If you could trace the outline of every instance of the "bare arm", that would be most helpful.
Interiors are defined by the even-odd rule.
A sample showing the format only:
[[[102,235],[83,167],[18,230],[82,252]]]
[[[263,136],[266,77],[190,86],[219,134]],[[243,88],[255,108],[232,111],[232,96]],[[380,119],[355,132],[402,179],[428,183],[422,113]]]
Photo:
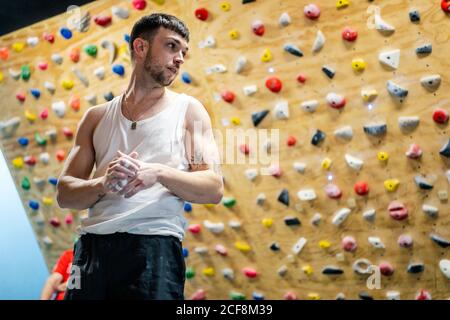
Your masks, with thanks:
[[[42,290],[40,299],[43,300],[49,300],[52,296],[55,291],[58,291],[58,286],[61,285],[63,279],[62,275],[56,272],[53,272],[48,278]]]

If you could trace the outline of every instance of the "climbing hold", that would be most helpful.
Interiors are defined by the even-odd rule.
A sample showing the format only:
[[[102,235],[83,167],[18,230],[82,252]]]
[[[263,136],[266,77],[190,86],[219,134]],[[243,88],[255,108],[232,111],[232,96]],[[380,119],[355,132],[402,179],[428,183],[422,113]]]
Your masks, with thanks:
[[[27,80],[29,79],[31,75],[31,71],[29,66],[27,65],[23,65],[21,68],[21,77],[23,80]]]
[[[232,197],[224,197],[222,200],[223,205],[228,208],[232,208],[236,203],[236,199]]]
[[[248,144],[241,144],[239,147],[240,152],[247,155],[251,152],[250,151]]]
[[[322,274],[327,275],[339,275],[344,273],[344,271],[338,267],[334,266],[327,266],[322,269]]]
[[[385,247],[385,246],[379,237],[368,237],[368,242],[374,247],[380,249],[384,249]]]
[[[341,198],[342,194],[342,192],[338,186],[334,184],[327,184],[325,187],[325,192],[328,197],[332,199],[337,199]]]
[[[221,96],[224,101],[229,103],[233,103],[234,100],[236,96],[232,91],[226,90],[221,93]]]
[[[45,83],[44,81],[44,87],[48,90],[50,94],[53,94],[54,93],[56,89],[54,84],[50,82],[46,81]]]
[[[232,116],[231,121],[234,125],[238,125],[242,122],[241,121],[238,117],[233,117]]]
[[[31,186],[29,179],[26,177],[25,177],[22,179],[21,186],[24,190],[29,190]]]
[[[327,77],[331,79],[333,79],[335,75],[335,71],[330,67],[325,65],[322,68],[322,70]]]
[[[275,242],[271,244],[269,248],[273,251],[279,251],[280,249],[280,247],[278,243],[276,242]]]
[[[370,209],[366,211],[363,214],[363,218],[367,221],[374,221],[376,214],[376,213],[375,209]]]
[[[206,21],[208,19],[209,13],[207,9],[205,8],[197,8],[194,13],[197,19],[201,20],[202,21]]]
[[[358,72],[363,72],[366,67],[366,63],[363,58],[352,59],[352,65],[351,63],[353,70],[354,70]],[[363,98],[364,100],[364,96],[363,94]]]
[[[7,47],[1,47],[0,50],[0,59],[5,60],[7,60],[9,56],[9,51]]]
[[[374,17],[375,27],[380,33],[387,35],[391,34],[395,31],[395,27],[389,24],[381,18],[380,14],[378,13],[376,13]]]
[[[255,85],[251,85],[243,87],[243,92],[246,96],[250,96],[257,92],[258,90],[257,86]]]
[[[249,252],[251,249],[251,247],[247,244],[243,242],[235,242],[235,248],[245,253],[245,252]]]
[[[181,76],[182,81],[187,84],[188,84],[192,83],[192,79],[190,75],[188,74],[190,73],[184,72],[183,72]]]
[[[239,292],[233,291],[231,291],[229,297],[230,295],[231,300],[246,300],[246,298],[245,294]]]
[[[349,0],[337,0],[336,3],[336,7],[337,9],[341,9],[346,7],[349,6]]]
[[[409,12],[409,17],[411,22],[413,23],[420,22],[420,15],[419,11],[415,9],[411,9]]]
[[[304,13],[306,17],[312,20],[315,20],[319,18],[321,12],[319,7],[317,5],[313,4],[309,4],[304,7]]]
[[[239,35],[238,30],[234,29],[230,31],[229,30],[229,34],[228,32],[230,39],[235,40],[239,38]]]
[[[366,102],[370,102],[374,100],[375,100],[378,95],[378,94],[377,90],[373,89],[362,89],[361,91],[361,95],[364,101]]]
[[[214,48],[216,46],[216,42],[214,37],[212,36],[208,36],[206,39],[199,42],[199,47],[200,49],[207,48]]]
[[[353,252],[356,250],[357,246],[356,241],[353,237],[349,236],[347,236],[343,238],[342,243],[342,249],[348,252]]]
[[[107,101],[112,101],[110,100],[114,99],[114,95],[110,90],[108,93],[107,91],[104,95],[104,99]]]
[[[220,222],[219,223],[215,223],[208,221],[210,220],[205,220],[203,224],[204,224],[205,228],[206,228],[211,232],[216,234],[220,233],[224,231],[224,224]]]
[[[311,113],[315,112],[319,104],[320,103],[316,100],[308,100],[310,101],[306,101],[302,103],[301,103],[300,107],[304,110]]]
[[[290,226],[301,225],[301,224],[300,220],[296,217],[287,217],[283,219],[285,220],[284,221],[287,226]]]
[[[96,45],[89,44],[89,45],[84,46],[84,49],[85,53],[92,57],[96,57],[98,50]]]
[[[31,47],[35,47],[39,42],[39,38],[37,37],[28,37],[27,40],[27,45]]]
[[[319,244],[319,247],[323,249],[327,249],[330,248],[331,244],[329,241],[325,240],[320,240],[318,244]]]
[[[254,22],[253,20],[251,27],[254,34],[258,36],[263,36],[263,35],[265,32],[265,28],[264,23],[260,20],[255,20]]]
[[[314,190],[315,189],[305,189],[298,191],[297,195],[300,200],[303,201],[311,201],[316,199],[316,194]]]
[[[101,44],[102,48],[108,50],[109,54],[109,63],[112,64],[116,58],[117,56],[117,49],[116,45],[112,42],[108,40],[104,40]]]
[[[408,158],[413,159],[419,159],[422,155],[423,151],[422,150],[418,144],[412,143],[409,148],[405,154]]]
[[[94,22],[98,25],[104,27],[108,26],[112,21],[112,19],[111,15],[97,15],[93,17]]]
[[[446,248],[450,246],[450,241],[445,239],[442,237],[436,234],[430,234],[430,236],[431,240],[435,242],[438,245],[443,248]]]
[[[125,69],[123,65],[119,64],[115,64],[114,66],[113,64],[112,71],[115,73],[120,76],[123,76],[125,73]]]
[[[245,174],[248,180],[252,181],[257,177],[258,173],[258,169],[247,169],[246,171],[245,169]]]
[[[285,51],[295,56],[299,57],[303,57],[303,53],[296,45],[288,43],[284,45],[284,51]]]
[[[289,109],[288,102],[286,101],[281,101],[276,104],[273,111],[276,118],[280,120],[287,119],[289,118]]]
[[[394,50],[381,52],[378,57],[379,61],[384,65],[389,67],[393,69],[397,69],[399,67],[400,59],[400,49],[396,49]]]
[[[57,185],[58,179],[54,177],[51,177],[48,179],[49,183],[50,183],[55,186]]]
[[[406,219],[408,216],[408,210],[404,204],[398,201],[393,201],[388,205],[388,210],[390,217],[396,220],[400,221]]]
[[[318,129],[317,129],[313,136],[311,140],[311,144],[315,146],[319,145],[322,141],[324,141],[326,137],[326,134],[322,131]]]
[[[265,298],[264,294],[254,291],[252,294],[253,299],[256,300],[265,300]]]
[[[280,79],[274,76],[271,77],[270,77],[266,80],[265,84],[268,89],[273,92],[276,93],[280,92],[282,88],[282,83]]]
[[[416,48],[416,54],[419,55],[424,55],[431,54],[432,52],[432,44],[426,44],[421,46],[420,46]]]
[[[262,218],[262,223],[264,227],[269,228],[273,225],[273,219],[269,218],[264,218],[263,220]]]
[[[352,42],[356,40],[358,36],[358,32],[354,29],[350,27],[345,27],[342,32],[342,38],[347,41]]]
[[[23,51],[24,47],[25,47],[25,43],[21,42],[16,42],[12,44],[12,48],[14,51],[19,53],[19,52]]]
[[[185,202],[184,205],[184,211],[187,212],[191,212],[192,210],[192,204],[188,202]]]
[[[363,129],[366,134],[374,136],[378,136],[385,135],[387,131],[387,124],[385,123],[378,123],[376,124],[368,124],[363,126]]]
[[[65,161],[64,160],[66,156],[64,151],[62,150],[58,150],[56,154],[56,157],[59,162]]]
[[[385,276],[391,276],[394,272],[394,268],[389,262],[383,261],[384,262],[380,262],[378,268],[379,266],[380,272],[381,274]]]
[[[257,271],[254,268],[248,267],[245,268],[244,267],[242,271],[245,276],[249,278],[256,278],[258,275]]]
[[[420,273],[424,271],[425,267],[423,263],[412,263],[408,265],[407,270],[408,273],[414,273],[412,274]]]
[[[38,202],[34,200],[30,200],[29,203],[29,207],[33,210],[37,211],[39,208],[39,204]]]
[[[332,219],[332,224],[336,226],[338,226],[343,223],[348,216],[350,214],[351,210],[347,208],[342,208],[344,209],[341,209],[335,213]]]
[[[437,108],[433,113],[433,119],[436,123],[443,124],[447,123],[449,119],[449,114],[446,110],[441,108]]]
[[[2,72],[0,70],[0,83],[3,81],[4,77]]]
[[[350,155],[351,154],[345,154],[345,158],[346,162],[352,169],[356,170],[360,170],[362,167],[364,163],[362,160]]]
[[[35,114],[30,112],[27,109],[25,112],[25,116],[28,121],[30,121],[30,123],[33,123],[37,118]]]
[[[400,98],[405,98],[408,94],[408,90],[395,83],[391,80],[390,79],[387,83],[387,89],[390,94],[395,97]],[[402,102],[402,100],[399,101]]]
[[[429,217],[433,218],[437,218],[439,211],[440,210],[436,207],[432,206],[428,204],[423,204],[422,207],[422,211],[428,215]]]
[[[16,95],[17,100],[21,101],[19,102],[24,102],[26,99],[25,93],[23,92],[18,92]]]
[[[427,90],[432,92],[437,90],[439,87],[441,83],[441,76],[438,74],[432,74],[434,75],[425,76],[420,79],[420,81],[423,87],[425,87]]]
[[[291,19],[288,13],[286,12],[285,12],[281,14],[279,18],[279,24],[281,27],[285,27],[287,26],[291,23]]]
[[[225,12],[230,10],[231,8],[231,4],[227,2],[223,2],[220,4],[220,8],[224,11],[225,11]]]
[[[383,151],[379,151],[377,154],[377,159],[381,162],[387,162],[389,158],[389,154],[387,152]]]
[[[268,62],[272,60],[273,56],[270,50],[271,49],[265,48],[261,56],[261,61],[264,62]]]
[[[24,137],[21,137],[17,139],[18,143],[22,146],[27,146],[29,142],[28,138]]]
[[[307,76],[304,74],[299,74],[296,78],[298,82],[303,83],[305,83],[307,79]]]
[[[191,300],[205,300],[206,298],[206,292],[202,289],[197,290],[191,297],[190,296]],[[146,2],[144,1],[140,0],[143,2]],[[133,0],[135,1],[137,0]]]
[[[367,183],[363,181],[361,182],[359,182],[355,183],[354,188],[355,193],[356,193],[361,196],[367,195],[369,191],[369,188]]]
[[[116,16],[122,19],[127,19],[129,16],[129,12],[127,8],[113,6],[111,9],[112,13]]]
[[[78,48],[72,48],[69,53],[69,56],[72,62],[77,63],[79,61],[80,57],[80,49]]]
[[[261,193],[257,195],[256,200],[256,204],[262,206],[264,203],[266,199],[266,197],[264,193]]]
[[[340,109],[344,107],[346,103],[346,102],[345,98],[335,93],[328,93],[326,97],[327,103],[328,101],[329,106],[335,109]]]
[[[408,117],[399,117],[398,120],[399,125],[402,130],[411,130],[415,129],[418,125],[420,121],[420,118],[416,116],[410,116]]]
[[[300,173],[304,173],[306,168],[306,164],[301,162],[294,162],[293,166],[295,171],[299,172]]]
[[[289,191],[286,189],[282,189],[278,196],[277,200],[281,203],[287,206],[289,206]]]
[[[68,39],[72,38],[72,31],[69,29],[65,27],[61,27],[59,31],[60,31],[60,34],[64,39]]]
[[[188,229],[191,233],[196,234],[200,233],[201,231],[201,225],[199,224],[192,224],[194,225],[189,225]]]
[[[235,71],[237,74],[241,73],[244,68],[245,67],[247,63],[247,59],[243,56],[241,56],[237,59],[235,67]],[[224,66],[225,70],[227,69]]]
[[[14,80],[18,80],[20,78],[21,74],[21,73],[14,70],[10,68],[8,71],[10,75]]]
[[[286,274],[288,270],[286,265],[282,265],[282,266],[278,268],[277,273],[280,277],[284,277]]]
[[[346,126],[339,128],[334,131],[334,135],[339,138],[346,140],[351,140],[353,136],[353,131],[351,126]]]
[[[449,279],[450,279],[450,260],[442,259],[439,263],[439,267],[442,273]]]
[[[404,234],[402,235],[400,235],[397,241],[398,245],[403,248],[408,248],[412,247],[413,243],[413,240],[411,236]]]
[[[51,206],[53,203],[53,199],[52,199],[48,197],[43,197],[42,201],[44,205]]]
[[[61,84],[64,89],[69,90],[73,88],[74,84],[74,82],[70,79],[63,79]]]
[[[423,190],[429,190],[433,189],[433,184],[425,179],[425,178],[420,175],[416,175],[414,178],[414,180],[418,187]]]
[[[132,3],[133,7],[138,10],[143,10],[145,9],[147,4],[146,0],[133,0]]]
[[[392,192],[396,191],[400,182],[399,181],[398,179],[389,179],[384,181],[384,186],[387,191]]]
[[[22,157],[18,157],[12,160],[12,162],[13,166],[17,169],[19,169],[23,168],[23,166],[24,162]]]
[[[59,54],[52,54],[51,59],[54,63],[58,64],[62,64],[63,60],[63,57]]]
[[[361,275],[371,274],[372,264],[369,260],[364,258],[360,258],[355,261],[352,266],[353,271],[358,274]]]
[[[33,89],[30,89],[30,92],[36,99],[40,99],[39,98],[41,94],[40,90],[35,88],[31,88]]]
[[[302,250],[307,242],[307,239],[302,237],[293,245],[292,250],[293,253],[298,255]]]
[[[431,293],[429,291],[422,289],[418,291],[415,297],[415,300],[432,300]]]
[[[253,124],[255,127],[259,125],[261,122],[267,115],[270,111],[268,110],[263,110],[261,111],[253,112],[252,115],[252,120]]]
[[[315,40],[312,47],[312,52],[315,53],[319,51],[323,48],[324,45],[326,40],[324,35],[321,30],[318,30],[316,36]]]
[[[442,156],[444,156],[448,158],[450,158],[450,138],[441,148],[439,152]]]
[[[329,158],[324,158],[321,163],[321,165],[322,169],[327,170],[329,170],[331,166],[332,162],[333,161]]]
[[[103,80],[105,75],[105,69],[102,65],[101,67],[95,69],[94,71],[94,75],[95,75],[101,80]]]
[[[208,268],[204,268],[202,271],[203,275],[208,276],[214,276],[215,274],[215,269],[211,267],[206,267]]]
[[[441,9],[446,13],[450,13],[450,1],[448,0],[441,0]]]
[[[217,64],[213,66],[206,69],[206,74],[219,73],[223,73],[227,70],[225,66],[221,64]]]
[[[190,279],[194,278],[195,274],[195,270],[191,267],[190,267],[186,268],[186,270],[185,275],[187,279]]]

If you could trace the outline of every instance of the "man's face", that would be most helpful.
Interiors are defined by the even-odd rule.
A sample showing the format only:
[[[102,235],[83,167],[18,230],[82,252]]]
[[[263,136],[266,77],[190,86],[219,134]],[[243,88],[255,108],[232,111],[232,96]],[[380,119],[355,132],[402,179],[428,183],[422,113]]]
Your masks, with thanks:
[[[153,78],[156,82],[162,86],[169,86],[175,79],[181,66],[184,62],[184,58],[188,50],[188,44],[182,37],[175,32],[164,28],[160,28],[155,35],[151,43],[143,65],[145,72]]]

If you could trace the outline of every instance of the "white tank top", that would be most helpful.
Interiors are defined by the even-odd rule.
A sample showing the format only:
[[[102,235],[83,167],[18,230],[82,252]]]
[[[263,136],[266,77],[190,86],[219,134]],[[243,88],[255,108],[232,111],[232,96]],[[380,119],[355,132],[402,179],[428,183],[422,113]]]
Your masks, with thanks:
[[[138,152],[138,160],[150,163],[160,163],[180,170],[187,171],[189,165],[185,155],[184,134],[183,125],[190,97],[184,94],[177,95],[173,103],[152,117],[138,121],[136,130],[131,129],[131,121],[124,117],[121,108],[123,94],[110,101],[107,105],[105,113],[99,122],[93,134],[93,142],[96,160],[96,169],[94,178],[104,175],[109,162],[116,156],[118,149],[127,154],[133,151]],[[127,199],[116,193],[109,193],[105,196],[88,211],[88,216],[82,220],[79,233],[109,234],[117,232],[124,232],[147,235],[171,235],[183,240],[187,223],[183,216],[184,201],[157,182],[151,188],[140,191],[132,197]]]

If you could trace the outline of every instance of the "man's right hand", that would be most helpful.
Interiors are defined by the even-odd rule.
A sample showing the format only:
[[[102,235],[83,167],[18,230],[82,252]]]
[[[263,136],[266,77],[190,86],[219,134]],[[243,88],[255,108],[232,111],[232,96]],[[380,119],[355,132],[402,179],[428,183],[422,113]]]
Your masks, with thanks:
[[[133,179],[140,167],[134,163],[133,163],[122,156],[118,153],[116,157],[110,162],[103,178],[103,185],[106,192],[118,192],[132,179]],[[128,155],[136,160],[138,153],[134,151]]]

